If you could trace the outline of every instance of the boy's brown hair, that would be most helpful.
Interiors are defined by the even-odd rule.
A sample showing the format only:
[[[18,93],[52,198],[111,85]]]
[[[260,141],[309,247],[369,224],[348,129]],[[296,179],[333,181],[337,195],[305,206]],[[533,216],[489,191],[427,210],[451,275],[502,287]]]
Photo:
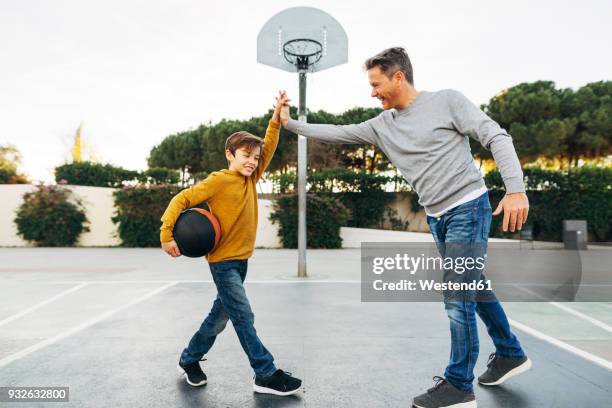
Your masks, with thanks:
[[[232,155],[235,155],[236,150],[240,148],[245,148],[249,153],[253,149],[257,147],[262,147],[264,143],[263,139],[245,131],[240,131],[234,133],[227,138],[225,144],[225,149],[230,151]]]

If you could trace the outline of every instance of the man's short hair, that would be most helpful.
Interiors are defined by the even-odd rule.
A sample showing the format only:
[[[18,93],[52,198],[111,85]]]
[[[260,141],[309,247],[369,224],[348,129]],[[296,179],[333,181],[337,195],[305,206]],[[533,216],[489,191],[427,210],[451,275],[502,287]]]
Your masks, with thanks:
[[[404,75],[407,81],[414,86],[412,65],[406,50],[402,47],[394,47],[386,49],[365,61],[365,67],[367,71],[375,67],[379,67],[382,72],[390,79],[397,71],[401,71]]]
[[[240,148],[245,148],[249,153],[253,149],[257,147],[262,147],[264,143],[263,139],[245,131],[238,131],[229,136],[226,140],[225,145],[225,149],[230,151],[232,155],[235,155],[236,150]]]

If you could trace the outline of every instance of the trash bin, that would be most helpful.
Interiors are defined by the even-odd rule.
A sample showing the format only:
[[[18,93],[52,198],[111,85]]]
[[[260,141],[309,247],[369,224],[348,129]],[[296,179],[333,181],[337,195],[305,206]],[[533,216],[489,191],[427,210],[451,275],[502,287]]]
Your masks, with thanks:
[[[587,250],[587,224],[586,220],[563,220],[563,233],[564,247],[565,249],[580,250]]]

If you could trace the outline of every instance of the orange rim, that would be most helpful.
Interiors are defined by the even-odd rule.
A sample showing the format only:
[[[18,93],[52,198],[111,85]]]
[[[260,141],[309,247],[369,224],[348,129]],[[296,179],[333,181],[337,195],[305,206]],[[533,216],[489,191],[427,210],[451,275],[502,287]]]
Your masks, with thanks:
[[[213,248],[214,249],[218,243],[220,238],[221,233],[220,230],[220,225],[218,221],[214,215],[210,212],[206,210],[199,208],[191,208],[194,210],[207,217],[211,222],[215,231],[215,242]]]

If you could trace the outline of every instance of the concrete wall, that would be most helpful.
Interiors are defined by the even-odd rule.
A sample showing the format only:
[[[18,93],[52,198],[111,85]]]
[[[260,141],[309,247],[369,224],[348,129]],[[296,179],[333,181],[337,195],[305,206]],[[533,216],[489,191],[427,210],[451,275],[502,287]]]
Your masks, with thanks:
[[[83,232],[76,246],[115,246],[120,245],[116,223],[112,223],[111,218],[114,214],[113,188],[78,186],[68,185],[74,196],[82,200],[89,223],[90,232]],[[12,185],[0,184],[0,237],[0,246],[14,246],[19,247],[32,245],[18,236],[16,224],[13,222],[18,208],[22,203],[24,194],[36,189],[34,185],[16,184]],[[277,234],[278,226],[271,223],[268,219],[272,206],[272,200],[259,200],[258,229],[256,243],[257,247],[280,248],[281,244]]]
[[[78,241],[77,246],[116,246],[120,244],[116,225],[112,223],[111,218],[114,213],[113,188],[78,186],[65,186],[72,190],[73,195],[81,199],[85,207],[89,223],[90,232],[83,233]],[[424,213],[414,213],[410,211],[410,202],[400,195],[391,205],[397,212],[399,217],[410,222],[408,232],[369,229],[341,228],[341,235],[345,248],[359,248],[362,241],[430,241],[432,237],[428,234],[415,234],[414,231],[429,232],[425,220]],[[0,204],[0,246],[33,246],[17,236],[17,229],[14,220],[16,211],[23,201],[23,195],[27,192],[35,190],[35,185],[0,185],[0,196],[2,200]],[[281,248],[281,243],[277,234],[279,226],[268,221],[272,208],[273,200],[267,195],[259,200],[258,227],[255,247],[272,248]]]
[[[410,222],[406,231],[413,232],[420,232],[429,233],[430,230],[426,220],[426,214],[423,208],[417,212],[412,211],[410,200],[405,194],[398,193],[393,201],[391,202],[390,207],[394,209],[397,213],[397,217],[401,219]],[[390,225],[386,222],[384,226],[386,229],[390,229]]]
[[[74,196],[82,200],[89,223],[90,232],[84,232],[76,245],[80,246],[112,246],[119,245],[120,241],[116,235],[117,231],[116,225],[111,222],[114,211],[112,192],[115,190],[111,188],[80,186],[65,186],[72,190]],[[32,185],[0,185],[0,196],[3,200],[0,204],[0,246],[32,246],[17,235],[17,227],[13,221],[16,215],[16,211],[23,201],[23,196],[26,192],[33,191],[37,188]]]

